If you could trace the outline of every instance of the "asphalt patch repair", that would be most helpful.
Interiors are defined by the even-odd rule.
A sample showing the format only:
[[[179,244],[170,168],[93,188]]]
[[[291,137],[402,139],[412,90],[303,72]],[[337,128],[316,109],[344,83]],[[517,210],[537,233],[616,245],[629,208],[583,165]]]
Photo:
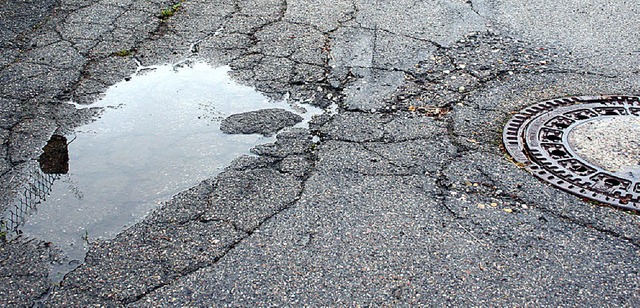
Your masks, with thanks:
[[[507,151],[516,161],[537,177],[573,194],[616,207],[629,210],[640,211],[640,182],[638,172],[638,157],[634,155],[632,149],[637,142],[633,136],[638,134],[634,124],[640,116],[640,98],[636,96],[582,96],[548,100],[523,109],[509,120],[503,132],[503,141]],[[603,144],[605,140],[614,140],[614,136],[621,137],[616,146],[611,146],[604,151],[596,149],[598,144]],[[610,130],[612,119],[623,124],[614,131]],[[584,135],[591,132],[597,135],[581,138],[575,134]],[[604,124],[600,129],[588,127],[598,123]]]

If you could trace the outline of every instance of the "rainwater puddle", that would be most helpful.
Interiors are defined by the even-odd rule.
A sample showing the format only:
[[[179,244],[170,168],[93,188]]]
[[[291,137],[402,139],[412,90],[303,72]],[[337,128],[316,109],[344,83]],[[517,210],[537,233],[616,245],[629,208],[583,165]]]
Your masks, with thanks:
[[[92,123],[81,127],[73,134],[67,136],[69,162],[59,173],[69,170],[66,174],[40,174],[53,182],[46,200],[38,204],[34,214],[27,217],[21,230],[27,236],[50,242],[62,248],[68,258],[64,264],[53,269],[52,280],[57,281],[67,272],[79,265],[86,255],[87,243],[99,238],[112,238],[125,228],[139,221],[148,213],[173,195],[217,174],[234,159],[258,144],[272,142],[276,139],[255,135],[230,135],[222,133],[219,128],[220,120],[232,114],[266,108],[283,108],[301,115],[306,121],[323,110],[304,105],[307,112],[301,114],[299,107],[293,108],[285,102],[273,102],[250,87],[239,85],[227,77],[228,67],[213,68],[205,64],[195,63],[187,67],[159,66],[142,69],[127,81],[123,81],[108,89],[104,98],[89,107],[106,107],[101,117]]]

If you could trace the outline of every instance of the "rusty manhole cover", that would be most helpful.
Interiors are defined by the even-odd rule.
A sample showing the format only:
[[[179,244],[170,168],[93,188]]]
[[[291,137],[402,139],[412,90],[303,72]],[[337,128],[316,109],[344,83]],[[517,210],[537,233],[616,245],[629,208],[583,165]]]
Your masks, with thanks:
[[[545,101],[526,108],[512,117],[506,125],[503,134],[503,142],[509,154],[537,177],[573,194],[620,208],[640,211],[640,118],[640,96],[596,96],[594,97],[572,97]]]

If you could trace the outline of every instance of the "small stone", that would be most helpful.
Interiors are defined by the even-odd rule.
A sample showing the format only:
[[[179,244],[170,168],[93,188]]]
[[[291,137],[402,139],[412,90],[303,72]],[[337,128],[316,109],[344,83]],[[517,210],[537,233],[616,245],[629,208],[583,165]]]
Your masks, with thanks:
[[[485,209],[486,205],[485,207],[485,204],[480,203],[476,206],[480,209]]]
[[[499,205],[497,203],[493,202],[489,204],[491,205],[489,206],[496,207]]]
[[[274,108],[272,109],[265,109],[237,114],[232,115],[226,118],[221,122],[220,129],[224,132],[230,134],[253,134],[257,133],[268,136],[286,127],[292,126],[304,120],[301,116],[286,110]]]
[[[511,213],[514,211],[510,208],[506,208],[502,210],[507,213]]]
[[[463,92],[467,89],[463,86],[460,86],[458,89],[459,92]]]

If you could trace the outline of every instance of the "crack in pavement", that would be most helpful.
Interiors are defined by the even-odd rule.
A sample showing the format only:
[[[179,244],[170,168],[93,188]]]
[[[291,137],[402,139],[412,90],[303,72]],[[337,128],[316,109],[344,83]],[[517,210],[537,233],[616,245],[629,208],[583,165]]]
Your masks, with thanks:
[[[203,183],[200,188],[188,193],[183,197],[177,197],[166,205],[158,215],[151,215],[146,220],[109,242],[100,243],[100,250],[113,251],[109,257],[97,259],[90,255],[80,269],[67,275],[61,287],[54,290],[48,299],[49,303],[55,305],[75,296],[90,298],[106,303],[115,301],[124,304],[129,304],[143,299],[145,295],[171,283],[177,279],[213,265],[277,214],[291,207],[296,203],[304,189],[305,180],[310,176],[309,172],[297,178],[280,170],[280,162],[288,159],[288,155],[277,159],[263,158],[247,162],[237,161],[224,172],[218,176],[214,183]],[[140,256],[130,254],[131,248],[119,252],[117,247],[130,245],[137,241],[128,237],[139,238],[138,231],[145,235],[146,229],[154,230],[158,228],[159,235],[152,237],[161,240],[165,240],[167,245],[172,245],[179,251],[187,249],[170,243],[178,239],[170,235],[175,227],[186,230],[193,228],[192,224],[213,224],[214,230],[217,225],[230,225],[235,231],[230,238],[214,239],[212,243],[227,243],[209,259],[206,258],[194,261],[184,260],[188,263],[184,270],[171,269],[173,262],[162,261],[162,257],[156,261],[164,270],[167,277],[156,282],[138,282],[133,293],[129,291],[122,294],[108,291],[112,286],[102,291],[74,283],[75,279],[96,271],[112,272],[109,259],[120,260],[125,259],[129,262],[140,263],[138,266],[144,267],[149,258],[155,259],[156,248],[145,253],[145,249],[138,248]],[[288,151],[296,155],[301,152],[311,156],[307,133],[303,130],[279,135],[272,152],[278,151],[277,147],[292,148]],[[241,215],[233,214],[230,218],[225,218],[224,208],[230,208],[233,212],[242,204],[249,206],[255,206],[256,199],[265,204],[275,203],[275,198],[283,198],[282,204],[262,213],[258,213],[259,219],[243,220],[242,216],[253,215],[247,212]],[[185,238],[180,240],[201,247],[211,241],[208,237],[200,240],[197,234],[184,234]],[[125,285],[134,277],[124,276],[119,280],[115,277],[110,280],[116,287]],[[208,205],[202,208],[190,203],[193,197],[189,198],[188,194],[194,194]],[[257,184],[256,191],[268,194],[261,197],[253,195],[254,188],[247,187]],[[283,189],[290,192],[283,194],[280,190],[272,188],[271,184],[284,185]],[[186,219],[181,219],[185,213],[180,213],[182,206],[189,214]],[[265,172],[280,175],[276,176],[258,176]],[[267,166],[262,165],[259,160],[268,160]],[[178,210],[178,215],[165,213]],[[243,175],[246,179],[238,181]],[[270,193],[272,197],[264,199]],[[165,271],[174,271],[173,275]],[[262,211],[261,206],[257,206],[258,210]],[[74,274],[79,271],[84,273]]]
[[[1,62],[3,151],[11,168],[34,153],[7,150],[22,139],[16,134],[26,115],[55,118],[54,125],[65,125],[68,111],[55,111],[69,97],[86,104],[137,67],[135,62],[150,64],[187,59],[230,65],[235,79],[254,86],[271,97],[324,106],[339,104],[338,114],[317,119],[311,130],[296,137],[282,135],[274,146],[256,146],[257,158],[240,158],[220,176],[172,199],[162,208],[113,240],[95,243],[82,267],[66,276],[61,286],[43,301],[51,305],[149,305],[194,300],[240,305],[262,303],[337,305],[363,304],[464,305],[564,305],[563,299],[596,306],[605,295],[614,298],[607,303],[630,304],[638,296],[631,293],[638,240],[637,217],[611,209],[591,206],[542,184],[503,159],[498,148],[500,129],[509,112],[543,99],[566,94],[639,91],[631,76],[581,64],[580,57],[560,46],[552,48],[538,40],[521,41],[521,35],[496,30],[491,6],[475,1],[415,1],[256,1],[184,2],[178,13],[164,22],[155,16],[172,1],[131,1],[118,5],[110,1],[61,1],[36,30],[21,32],[20,47],[9,46],[10,63]],[[442,112],[409,112],[419,108],[438,108]],[[317,145],[295,138],[321,137]],[[27,147],[35,149],[49,136],[43,136]],[[0,181],[14,174],[11,169],[1,172]],[[20,116],[4,119],[5,109]],[[133,54],[125,57],[116,56],[122,49]],[[590,267],[590,272],[580,271],[576,265]],[[31,135],[48,134],[35,128]]]

